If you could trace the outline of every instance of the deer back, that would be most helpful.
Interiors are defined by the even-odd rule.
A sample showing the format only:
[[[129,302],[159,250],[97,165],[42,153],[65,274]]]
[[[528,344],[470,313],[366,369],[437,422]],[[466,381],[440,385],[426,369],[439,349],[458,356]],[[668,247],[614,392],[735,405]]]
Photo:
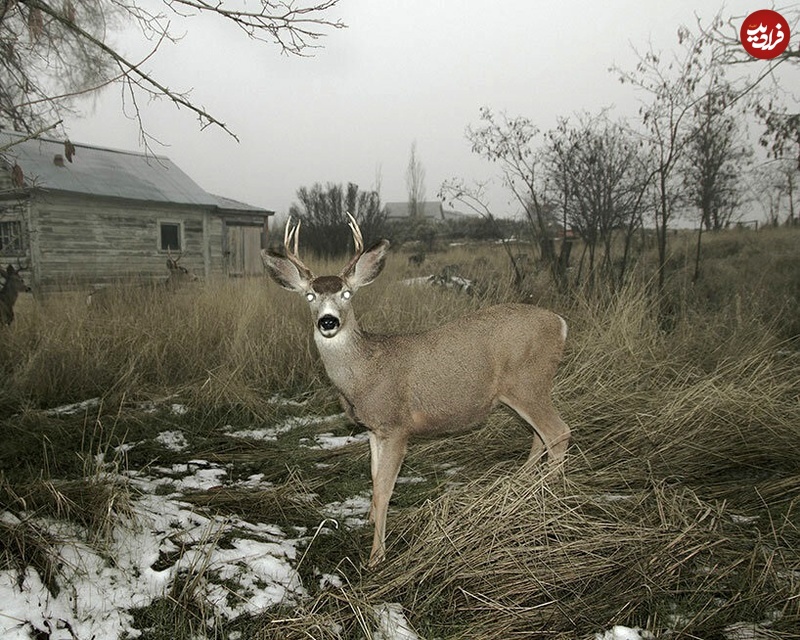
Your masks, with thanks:
[[[482,420],[501,398],[520,386],[529,386],[532,392],[548,391],[562,354],[565,336],[565,324],[557,314],[533,306],[508,304],[489,307],[432,330],[418,334],[387,336],[361,334],[358,341],[346,336],[339,345],[316,340],[328,376],[346,399],[359,421],[379,429],[381,425],[403,424],[411,432],[435,433],[440,430],[460,430]]]

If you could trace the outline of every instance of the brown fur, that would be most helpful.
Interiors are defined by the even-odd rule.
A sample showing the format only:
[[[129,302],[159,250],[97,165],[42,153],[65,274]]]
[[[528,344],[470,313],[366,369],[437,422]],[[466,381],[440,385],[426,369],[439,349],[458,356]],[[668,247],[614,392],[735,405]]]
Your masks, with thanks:
[[[370,565],[380,562],[385,557],[385,529],[388,504],[411,437],[465,430],[484,420],[492,409],[502,403],[515,411],[535,434],[529,460],[539,460],[545,453],[551,464],[563,461],[571,433],[551,402],[553,379],[564,349],[566,322],[550,311],[526,305],[510,304],[486,308],[425,333],[391,336],[373,335],[361,332],[348,295],[371,282],[380,274],[389,245],[385,240],[357,256],[339,276],[315,277],[300,261],[287,240],[287,259],[267,252],[261,253],[269,273],[282,287],[303,294],[309,302],[315,326],[315,341],[329,378],[341,394],[342,403],[349,418],[369,428],[373,490],[371,518],[375,525]],[[296,240],[296,235],[287,228],[286,238]]]

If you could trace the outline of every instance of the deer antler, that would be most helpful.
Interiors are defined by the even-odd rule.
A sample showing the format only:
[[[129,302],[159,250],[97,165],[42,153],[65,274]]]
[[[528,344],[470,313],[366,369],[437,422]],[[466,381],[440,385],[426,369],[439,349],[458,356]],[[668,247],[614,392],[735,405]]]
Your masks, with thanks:
[[[354,255],[342,271],[340,275],[343,277],[349,273],[363,253],[364,249],[363,235],[355,218],[347,211],[348,225],[352,234],[354,243],[355,251]]]
[[[167,248],[168,258],[170,262],[172,262],[176,267],[178,263],[178,261],[182,258],[183,254],[182,250],[176,258],[172,258],[170,247],[168,246]]]
[[[304,265],[298,254],[299,238],[299,232],[302,221],[298,221],[297,225],[292,225],[291,215],[287,220],[284,235],[284,246],[286,258],[298,269],[299,273],[308,279],[313,280],[314,276],[310,269]]]

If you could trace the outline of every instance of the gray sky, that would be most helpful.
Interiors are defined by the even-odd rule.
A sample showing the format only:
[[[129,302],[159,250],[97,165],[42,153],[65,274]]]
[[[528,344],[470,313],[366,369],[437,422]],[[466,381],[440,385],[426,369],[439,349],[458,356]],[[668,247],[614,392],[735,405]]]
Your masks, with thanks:
[[[192,90],[191,98],[233,129],[241,143],[212,127],[201,132],[193,115],[164,101],[140,105],[147,131],[166,145],[153,150],[171,158],[205,190],[284,213],[294,200],[297,188],[319,182],[356,182],[363,189],[374,188],[379,179],[383,201],[407,200],[405,174],[413,141],[426,173],[426,195],[433,200],[444,179],[456,176],[472,181],[492,178],[493,167],[473,155],[463,133],[469,124],[477,124],[481,106],[532,119],[543,131],[554,126],[558,117],[584,110],[594,113],[607,106],[618,116],[635,116],[639,97],[607,70],[614,64],[632,69],[637,61],[631,46],[644,50],[650,40],[656,49],[675,48],[680,24],[695,25],[695,13],[707,22],[722,6],[715,0],[538,2],[534,0],[506,0],[496,3],[474,0],[344,0],[330,16],[341,19],[349,28],[331,31],[312,58],[283,57],[276,47],[250,41],[241,33],[218,20],[193,19],[175,29],[186,34],[178,45],[165,45],[146,66],[174,90]],[[82,105],[87,117],[67,124],[72,141],[130,150],[141,149],[137,124],[123,116],[119,89],[111,88]],[[762,7],[762,3],[728,0],[725,15],[744,15]],[[511,215],[517,209],[498,188],[492,204]]]

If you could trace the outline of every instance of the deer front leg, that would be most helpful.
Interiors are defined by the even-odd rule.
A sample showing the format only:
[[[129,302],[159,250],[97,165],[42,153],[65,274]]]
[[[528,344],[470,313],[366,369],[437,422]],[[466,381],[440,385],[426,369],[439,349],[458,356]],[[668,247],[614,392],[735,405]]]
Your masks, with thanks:
[[[374,567],[384,559],[385,555],[386,520],[389,502],[406,452],[406,439],[401,437],[387,437],[370,432],[371,466],[373,485],[373,493],[370,514],[370,521],[374,523],[373,543],[369,560],[369,566]]]
[[[376,484],[380,446],[382,441],[378,439],[375,433],[369,430],[370,458],[371,477],[373,489],[373,494],[370,505],[368,520],[370,524],[374,524],[375,518],[375,495],[374,488]]]

